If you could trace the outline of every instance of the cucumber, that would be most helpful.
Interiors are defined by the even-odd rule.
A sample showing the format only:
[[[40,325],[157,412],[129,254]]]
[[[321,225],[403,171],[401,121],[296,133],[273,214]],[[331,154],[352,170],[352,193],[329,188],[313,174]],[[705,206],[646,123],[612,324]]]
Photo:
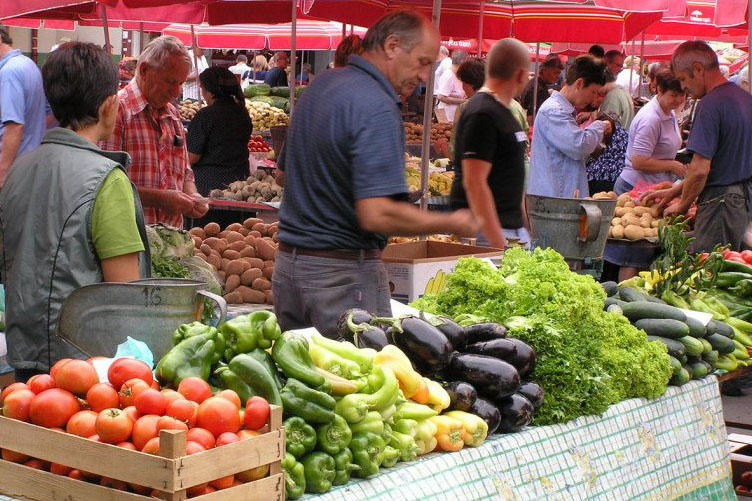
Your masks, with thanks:
[[[669,357],[673,370],[673,374],[676,375],[681,370],[682,366],[682,364],[675,358],[671,356]]]
[[[684,344],[676,340],[672,339],[665,338],[657,336],[652,336],[648,335],[647,337],[648,341],[653,342],[659,341],[663,343],[666,347],[669,355],[678,359],[681,361],[681,357],[686,357],[686,349]]]
[[[710,334],[711,328],[711,325],[713,333],[719,334],[730,339],[734,339],[734,331],[731,326],[723,322],[713,319],[711,319],[708,324],[708,334]]]
[[[630,302],[622,306],[624,314],[630,321],[635,322],[642,319],[670,319],[677,320],[682,322],[686,322],[686,315],[679,309],[668,305],[652,303],[645,301],[640,301],[636,302]]]
[[[691,377],[690,373],[686,368],[682,367],[679,372],[679,373],[675,375],[670,379],[669,384],[675,386],[681,386],[685,384],[690,381]]]
[[[626,302],[618,298],[618,296],[612,296],[607,298],[604,302],[604,310],[607,310],[608,307],[615,304],[620,306],[621,307],[626,304]]]
[[[736,348],[732,340],[718,333],[717,333],[706,336],[707,341],[711,344],[714,350],[718,351],[720,355],[731,354]]]
[[[683,365],[687,364],[688,360],[688,358],[685,354],[677,358],[679,359],[679,360],[682,364]]]
[[[713,350],[708,353],[702,355],[702,359],[708,363],[712,366],[718,361],[719,355],[718,351],[714,350]]]
[[[648,335],[659,336],[674,339],[678,339],[689,335],[690,330],[686,323],[672,319],[640,319],[633,324],[636,328],[644,330]]]
[[[688,364],[687,369],[690,373],[693,379],[700,379],[706,377],[709,371],[703,362],[699,361]]]
[[[714,367],[711,364],[704,360],[699,361],[704,364],[706,367],[709,375],[711,373],[714,371]]]
[[[628,302],[643,301],[659,304],[666,304],[666,302],[658,298],[651,296],[631,287],[621,287],[619,290],[619,295],[621,299]]]
[[[703,351],[703,344],[697,339],[690,336],[685,336],[678,339],[677,340],[683,344],[685,348],[685,352],[687,356],[700,356]]]
[[[705,336],[707,332],[706,326],[696,319],[691,317],[687,317],[686,322],[690,330],[689,335],[696,338],[701,338]]]
[[[616,313],[619,315],[623,315],[623,311],[621,307],[617,304],[610,304],[606,309],[607,312],[612,313]]]
[[[699,338],[698,340],[703,344],[703,349],[702,353],[703,355],[708,353],[713,350],[712,346],[707,340],[703,338]]]
[[[605,292],[608,297],[616,296],[615,295],[619,293],[618,285],[616,282],[612,281],[609,281],[601,283],[601,285]]]

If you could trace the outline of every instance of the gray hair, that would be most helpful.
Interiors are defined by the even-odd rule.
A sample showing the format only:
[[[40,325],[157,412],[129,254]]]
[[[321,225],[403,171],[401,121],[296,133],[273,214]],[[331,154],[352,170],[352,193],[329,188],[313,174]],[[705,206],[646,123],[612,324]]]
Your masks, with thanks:
[[[692,75],[693,73],[692,67],[694,63],[699,63],[706,69],[713,69],[719,67],[718,58],[716,54],[710,46],[705,41],[686,41],[679,45],[672,55],[671,64],[671,68],[674,73],[683,72]]]
[[[492,78],[504,81],[511,79],[520,68],[527,68],[530,63],[530,57],[527,46],[518,40],[513,38],[507,38],[498,41],[492,46],[487,56],[486,71],[487,78]]]
[[[461,65],[464,62],[470,57],[467,52],[463,50],[455,50],[452,54],[451,59],[452,65],[457,66]]]
[[[389,13],[378,20],[368,30],[363,39],[362,46],[364,52],[370,52],[383,50],[388,36],[396,36],[399,40],[401,47],[408,52],[421,42],[423,34],[424,27],[429,24],[428,20],[420,14],[412,11],[404,10],[400,10]]]
[[[178,38],[168,35],[164,35],[154,39],[145,46],[138,59],[138,65],[135,76],[139,76],[139,69],[142,63],[147,65],[152,68],[159,67],[166,65],[169,59],[176,56],[181,57],[187,64],[191,65],[191,60],[188,51],[185,46]]]
[[[446,46],[442,45],[441,44],[439,51],[440,55],[447,56],[449,56],[449,50]]]
[[[740,83],[743,82],[749,82],[749,65],[746,65],[739,73],[739,79]]]

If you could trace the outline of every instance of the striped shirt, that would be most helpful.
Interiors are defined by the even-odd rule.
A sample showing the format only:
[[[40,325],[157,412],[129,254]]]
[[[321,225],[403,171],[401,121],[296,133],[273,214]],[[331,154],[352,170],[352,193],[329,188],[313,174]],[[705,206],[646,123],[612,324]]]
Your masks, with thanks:
[[[189,163],[184,129],[177,109],[170,103],[161,111],[154,110],[148,103],[141,92],[134,78],[119,93],[120,105],[113,134],[107,141],[102,142],[101,148],[110,151],[125,151],[131,156],[132,162],[128,175],[138,188],[144,188],[183,191],[185,182],[194,182],[194,175]],[[176,227],[182,227],[183,223],[182,215],[150,207],[144,207],[145,224],[161,223]]]

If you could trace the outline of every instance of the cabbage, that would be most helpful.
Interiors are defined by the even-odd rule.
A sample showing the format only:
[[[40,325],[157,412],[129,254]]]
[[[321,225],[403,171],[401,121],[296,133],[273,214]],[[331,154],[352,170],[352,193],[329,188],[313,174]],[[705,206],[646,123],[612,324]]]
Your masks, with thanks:
[[[154,227],[164,243],[164,249],[162,250],[161,257],[179,259],[185,258],[193,255],[195,245],[193,239],[187,231],[159,224]]]
[[[151,256],[152,259],[157,259],[161,257],[165,245],[162,239],[159,235],[155,228],[151,225],[147,225],[145,228]]]
[[[221,296],[223,291],[219,279],[211,265],[199,257],[191,256],[180,260],[177,262],[187,268],[191,279],[207,283],[207,291]]]

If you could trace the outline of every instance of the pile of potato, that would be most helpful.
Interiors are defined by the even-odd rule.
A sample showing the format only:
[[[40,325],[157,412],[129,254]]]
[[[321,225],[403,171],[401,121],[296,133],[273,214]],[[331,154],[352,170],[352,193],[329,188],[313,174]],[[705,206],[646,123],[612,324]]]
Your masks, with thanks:
[[[221,230],[219,224],[212,222],[203,227],[192,228],[189,232],[195,243],[194,255],[208,262],[217,273],[225,292],[224,298],[228,304],[254,303],[259,304],[273,304],[273,296],[271,290],[271,279],[273,274],[276,249],[278,242],[277,235],[278,223],[266,224],[259,218],[248,218],[242,224],[234,223]]]
[[[423,125],[409,122],[405,122],[404,127],[406,143],[418,143],[422,142],[423,132]],[[433,123],[431,126],[431,142],[434,143],[442,138],[448,140],[451,138],[452,127],[452,123]]]
[[[179,112],[181,119],[186,121],[190,121],[194,118],[196,114],[203,106],[203,102],[187,99],[189,100],[184,100],[179,103]]]
[[[631,199],[630,195],[626,193],[619,196],[609,232],[609,238],[617,239],[638,240],[658,237],[658,227],[664,221],[660,216],[660,212],[657,206],[650,207],[638,205]]]
[[[277,184],[273,176],[267,174],[262,170],[258,170],[245,180],[236,181],[230,184],[227,189],[223,190],[216,189],[209,192],[210,198],[226,199],[238,201],[245,201],[250,203],[277,202],[281,200],[283,188]]]

